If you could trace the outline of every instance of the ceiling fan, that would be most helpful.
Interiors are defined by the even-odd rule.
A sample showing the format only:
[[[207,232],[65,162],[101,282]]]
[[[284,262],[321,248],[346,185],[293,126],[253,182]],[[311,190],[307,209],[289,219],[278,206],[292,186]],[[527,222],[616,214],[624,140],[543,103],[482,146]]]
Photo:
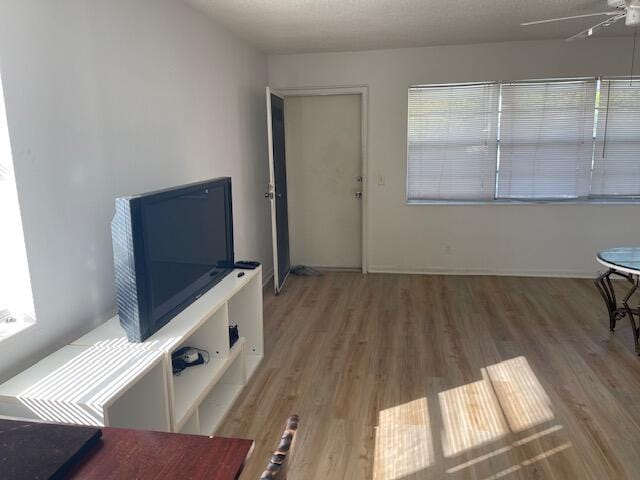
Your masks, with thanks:
[[[585,14],[521,23],[522,26],[526,26],[567,20],[597,16],[607,16],[607,19],[593,26],[578,33],[567,39],[569,41],[591,37],[596,31],[614,24],[624,18],[626,26],[636,26],[640,25],[640,0],[607,0],[608,6],[615,10],[604,12]]]

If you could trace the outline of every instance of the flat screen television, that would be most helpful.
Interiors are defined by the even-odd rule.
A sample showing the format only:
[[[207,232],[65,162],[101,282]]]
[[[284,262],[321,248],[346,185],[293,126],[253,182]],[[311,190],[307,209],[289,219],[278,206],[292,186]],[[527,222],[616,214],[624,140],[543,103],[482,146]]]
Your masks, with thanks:
[[[231,178],[220,178],[183,186],[116,199],[116,212],[111,225],[112,234],[119,320],[130,341],[142,343],[214,285],[219,282],[233,269],[234,257]]]

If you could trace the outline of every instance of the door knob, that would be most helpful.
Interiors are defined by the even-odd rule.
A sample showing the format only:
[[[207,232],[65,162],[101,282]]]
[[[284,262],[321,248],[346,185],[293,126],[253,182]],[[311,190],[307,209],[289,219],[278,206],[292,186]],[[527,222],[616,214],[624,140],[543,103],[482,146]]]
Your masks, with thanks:
[[[362,196],[362,192],[358,191],[359,192],[355,192],[355,197],[357,198],[361,198]]]
[[[266,192],[264,195],[264,197],[268,199],[272,199],[274,198],[274,194],[271,192]]]

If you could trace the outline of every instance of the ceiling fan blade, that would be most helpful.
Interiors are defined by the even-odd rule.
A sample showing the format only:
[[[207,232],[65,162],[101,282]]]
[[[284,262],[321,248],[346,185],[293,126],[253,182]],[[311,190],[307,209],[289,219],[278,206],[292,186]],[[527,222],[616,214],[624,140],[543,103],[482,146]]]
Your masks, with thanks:
[[[625,12],[614,17],[610,18],[591,27],[582,31],[575,35],[565,40],[568,41],[572,41],[578,39],[587,38],[593,35],[597,31],[605,27],[607,27],[622,19],[626,16]]]
[[[604,15],[611,16],[619,15],[621,11],[612,11],[608,12],[603,12],[579,15],[549,19],[529,22],[519,24],[522,26],[526,26],[547,23],[561,21],[590,17],[596,16],[600,16]]]

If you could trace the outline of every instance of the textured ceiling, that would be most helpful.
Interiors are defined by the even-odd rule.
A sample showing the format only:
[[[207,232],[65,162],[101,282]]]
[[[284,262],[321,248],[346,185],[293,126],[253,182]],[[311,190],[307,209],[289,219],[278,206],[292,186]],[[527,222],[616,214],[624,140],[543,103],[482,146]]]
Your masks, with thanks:
[[[466,44],[518,40],[566,38],[600,21],[600,17],[573,20],[561,23],[521,27],[520,22],[608,10],[605,0],[184,0],[189,4],[206,13],[228,29],[251,42],[267,53],[280,53],[363,50],[438,45]],[[621,35],[632,34],[633,29],[620,23],[596,35]]]

